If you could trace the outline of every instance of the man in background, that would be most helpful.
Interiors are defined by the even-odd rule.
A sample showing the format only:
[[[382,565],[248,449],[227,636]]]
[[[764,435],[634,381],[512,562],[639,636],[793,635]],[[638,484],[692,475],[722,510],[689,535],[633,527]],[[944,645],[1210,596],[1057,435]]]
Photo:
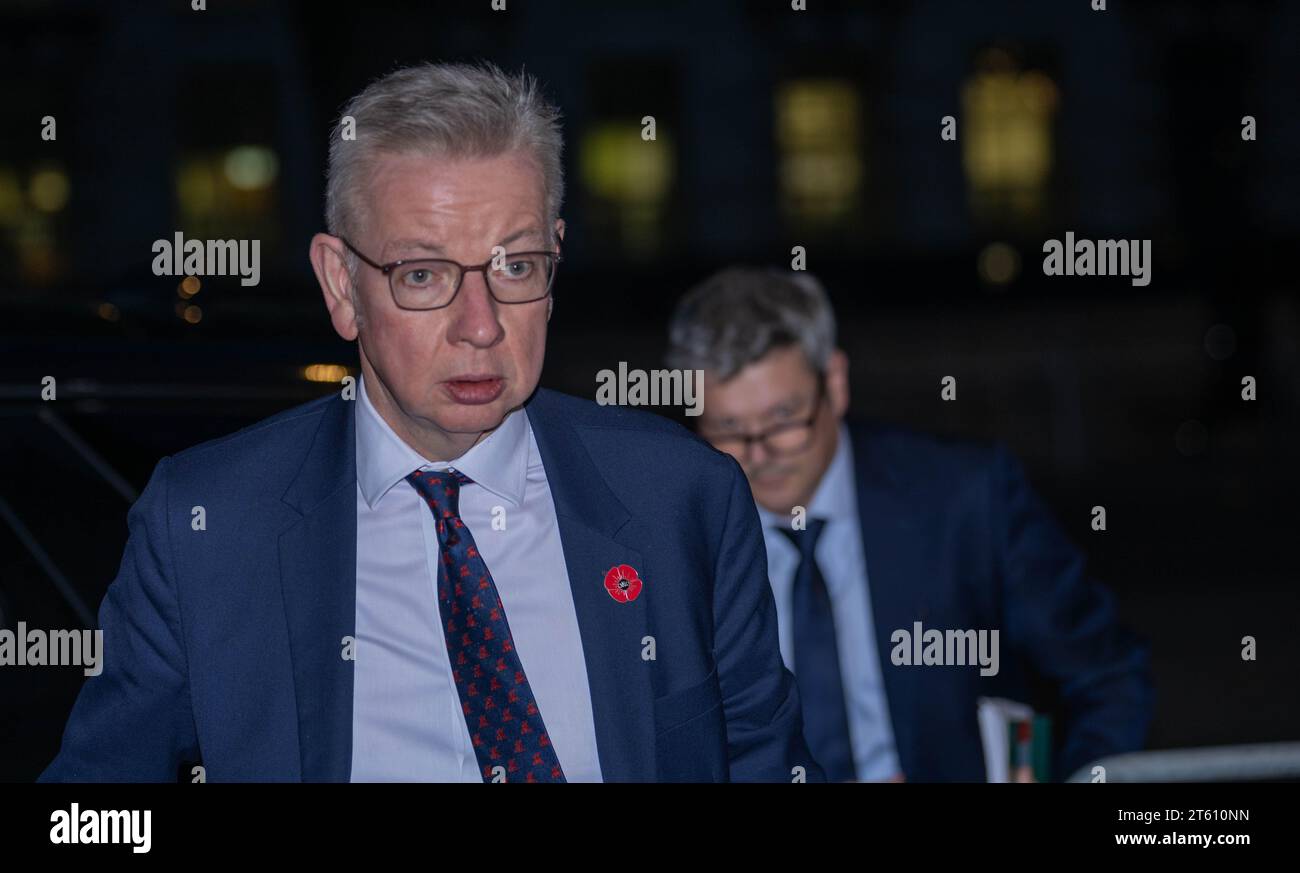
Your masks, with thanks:
[[[1118,625],[1113,597],[1085,576],[1083,555],[1070,543],[1028,483],[1020,463],[1003,447],[934,437],[883,424],[845,421],[849,405],[848,358],[836,345],[835,317],[820,283],[807,274],[730,267],[697,286],[678,304],[670,329],[669,366],[704,370],[704,409],[697,423],[703,437],[741,462],[760,510],[784,662],[795,674],[804,708],[804,728],[812,753],[832,780],[984,780],[987,774],[976,717],[980,697],[1026,696],[1030,678],[1050,688],[1057,718],[1053,778],[1064,778],[1092,760],[1142,747],[1152,707],[1146,649]],[[914,663],[912,634],[928,631],[998,631],[993,667]]]

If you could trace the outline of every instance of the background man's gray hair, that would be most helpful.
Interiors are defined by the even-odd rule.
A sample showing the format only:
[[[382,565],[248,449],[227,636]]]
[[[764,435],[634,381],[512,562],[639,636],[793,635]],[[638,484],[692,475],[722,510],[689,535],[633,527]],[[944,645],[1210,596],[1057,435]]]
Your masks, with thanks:
[[[429,64],[402,68],[375,81],[347,103],[331,133],[326,198],[326,218],[330,234],[352,238],[365,219],[362,194],[376,155],[414,153],[460,158],[495,157],[521,148],[531,155],[541,174],[549,236],[563,199],[562,136],[559,110],[544,100],[536,79],[526,74],[508,75],[492,64]],[[355,122],[355,141],[342,138],[342,118],[350,116]]]
[[[666,363],[673,368],[714,370],[723,381],[776,348],[798,344],[812,367],[823,373],[837,342],[834,313],[821,283],[805,272],[734,266],[722,270],[688,292],[677,305],[670,326],[670,343]]]

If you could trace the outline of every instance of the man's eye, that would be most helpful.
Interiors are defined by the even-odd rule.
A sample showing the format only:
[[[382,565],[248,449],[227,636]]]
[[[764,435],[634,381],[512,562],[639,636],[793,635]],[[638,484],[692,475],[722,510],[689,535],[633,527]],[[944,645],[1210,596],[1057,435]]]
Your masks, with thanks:
[[[506,274],[511,278],[523,278],[529,275],[532,269],[532,262],[525,260],[510,262],[506,267]]]

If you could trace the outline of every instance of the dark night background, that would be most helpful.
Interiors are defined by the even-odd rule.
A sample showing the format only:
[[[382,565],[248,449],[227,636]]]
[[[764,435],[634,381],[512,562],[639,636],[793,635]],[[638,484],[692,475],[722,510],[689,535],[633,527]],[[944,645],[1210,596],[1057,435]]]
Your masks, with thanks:
[[[332,334],[307,258],[307,241],[322,225],[327,138],[341,104],[372,79],[406,62],[486,59],[537,75],[565,114],[568,230],[543,385],[593,398],[600,368],[659,366],[670,306],[690,286],[726,263],[789,265],[796,244],[833,295],[852,368],[853,411],[941,433],[1004,440],[1018,455],[1099,578],[1119,595],[1124,619],[1152,642],[1157,698],[1152,749],[1300,739],[1296,451],[1300,435],[1300,299],[1293,267],[1300,238],[1300,2],[1115,2],[1095,13],[1087,0],[819,2],[793,13],[788,2],[508,2],[414,3],[210,2],[100,0],[0,3],[0,627],[88,627],[50,577],[63,577],[93,612],[117,570],[126,538],[125,511],[160,457],[329,391],[356,352]],[[32,780],[54,755],[82,670],[0,669],[0,780]],[[193,296],[150,271],[153,240],[188,237],[262,240],[262,283],[242,288],[237,277],[204,278]],[[1151,239],[1153,279],[1044,277],[1041,244],[1069,231],[1084,239]],[[121,474],[116,487],[94,471],[91,452]],[[39,401],[40,379],[58,378],[58,402]],[[957,377],[958,401],[940,402],[939,380]],[[940,140],[942,116],[958,118],[958,142]],[[1258,639],[1258,661],[1240,660],[1242,636]],[[1107,507],[1107,531],[1090,530],[1090,508]],[[640,141],[644,115],[656,117],[658,141]],[[1242,116],[1255,116],[1258,140],[1242,141]],[[1242,377],[1257,379],[1258,400],[1241,400]],[[57,141],[40,138],[45,115],[57,118]]]

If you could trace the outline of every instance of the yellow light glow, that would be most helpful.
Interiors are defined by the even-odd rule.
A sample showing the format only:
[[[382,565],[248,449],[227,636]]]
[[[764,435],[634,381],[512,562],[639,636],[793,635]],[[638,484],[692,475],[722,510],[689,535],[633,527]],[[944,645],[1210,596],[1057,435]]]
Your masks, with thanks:
[[[605,219],[617,225],[624,253],[636,257],[647,257],[659,249],[663,232],[663,220],[676,170],[672,138],[662,129],[657,129],[655,140],[642,140],[640,127],[630,121],[608,121],[596,125],[584,132],[579,149],[579,172],[586,189],[611,206],[615,214]]]
[[[193,296],[198,293],[201,287],[201,282],[197,276],[186,276],[178,286],[178,294],[185,299]]]
[[[60,169],[43,169],[35,173],[30,180],[28,194],[31,201],[38,210],[49,213],[57,212],[63,209],[69,199],[70,187],[66,174]]]
[[[300,372],[305,380],[313,382],[339,382],[351,372],[346,366],[335,364],[311,364],[303,367]]]
[[[187,323],[196,324],[200,322],[202,318],[202,310],[198,305],[192,304],[185,307],[182,316]]]
[[[674,171],[671,145],[660,132],[655,140],[641,140],[640,128],[624,123],[605,123],[584,134],[581,152],[581,170],[584,181],[589,189],[600,196],[628,205],[654,205],[666,199]]]
[[[1052,121],[1059,99],[1057,87],[1047,75],[1039,71],[1018,72],[1012,59],[1003,52],[990,52],[981,57],[978,72],[966,81],[962,93],[963,123],[961,139],[963,164],[975,212],[1003,211],[1025,218],[1033,217],[1042,206],[1054,159]]]
[[[860,142],[861,113],[857,91],[851,83],[830,79],[791,80],[780,86],[775,97],[776,138],[781,152],[779,175],[782,204],[785,211],[797,223],[810,221],[822,223],[842,217],[856,209],[864,176]]]
[[[1002,285],[1011,281],[1018,275],[1020,268],[1020,257],[1016,249],[1006,243],[996,242],[985,247],[979,254],[977,267],[980,277],[989,284]]]
[[[100,318],[106,321],[115,322],[119,320],[120,314],[118,307],[111,303],[107,302],[101,302],[97,308],[97,313]]]

